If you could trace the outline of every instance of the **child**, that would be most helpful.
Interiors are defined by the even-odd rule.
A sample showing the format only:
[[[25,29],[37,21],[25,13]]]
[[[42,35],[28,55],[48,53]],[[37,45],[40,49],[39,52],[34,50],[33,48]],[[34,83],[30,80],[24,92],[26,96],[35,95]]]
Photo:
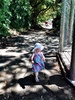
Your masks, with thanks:
[[[39,82],[38,76],[40,71],[44,69],[45,67],[44,63],[45,59],[45,58],[42,52],[41,52],[44,48],[40,43],[36,43],[34,49],[32,51],[33,53],[31,57],[32,65],[32,70],[35,74],[35,81],[38,82]]]

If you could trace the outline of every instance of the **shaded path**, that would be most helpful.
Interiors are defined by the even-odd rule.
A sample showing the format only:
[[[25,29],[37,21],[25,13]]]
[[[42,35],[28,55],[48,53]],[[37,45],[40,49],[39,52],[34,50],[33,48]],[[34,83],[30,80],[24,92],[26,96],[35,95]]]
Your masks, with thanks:
[[[59,37],[51,37],[46,35],[45,32],[41,31],[31,32],[31,30],[29,33],[18,35],[20,36],[8,38],[8,40],[4,40],[0,41],[1,46],[0,51],[0,87],[0,100],[30,100],[51,100],[75,100],[75,94],[73,89],[66,81],[61,74],[61,72],[56,59],[55,54],[54,52],[58,51],[59,43]],[[34,81],[34,77],[32,73],[31,68],[32,67],[30,61],[29,62],[29,57],[33,48],[33,47],[36,42],[39,42],[43,44],[45,48],[44,47],[44,51],[43,51],[46,58],[46,62],[45,62],[48,75],[49,75],[47,80],[47,75],[42,73],[41,71],[40,75],[40,81],[39,83],[35,83]]]

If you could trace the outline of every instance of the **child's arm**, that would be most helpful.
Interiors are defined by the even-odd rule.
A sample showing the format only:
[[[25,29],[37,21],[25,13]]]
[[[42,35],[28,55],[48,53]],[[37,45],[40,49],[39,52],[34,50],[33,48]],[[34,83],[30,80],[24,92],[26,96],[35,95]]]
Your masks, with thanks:
[[[34,58],[34,54],[32,54],[31,58],[30,56],[31,63],[34,63],[33,58]]]
[[[43,61],[45,61],[45,57],[42,51],[42,57]]]

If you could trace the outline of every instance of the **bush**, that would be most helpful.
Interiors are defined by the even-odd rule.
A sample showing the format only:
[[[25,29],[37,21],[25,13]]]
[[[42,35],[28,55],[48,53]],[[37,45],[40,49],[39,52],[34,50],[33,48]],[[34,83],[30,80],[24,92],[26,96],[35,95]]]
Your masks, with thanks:
[[[10,0],[0,0],[0,35],[8,35],[8,31],[10,22],[10,18],[11,14],[9,10]]]

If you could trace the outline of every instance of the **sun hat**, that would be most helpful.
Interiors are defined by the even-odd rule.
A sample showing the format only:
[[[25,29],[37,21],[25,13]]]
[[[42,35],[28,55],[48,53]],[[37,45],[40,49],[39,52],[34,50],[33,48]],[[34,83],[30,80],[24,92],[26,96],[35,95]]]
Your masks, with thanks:
[[[33,50],[31,51],[33,52],[37,49],[39,48],[41,51],[44,49],[44,46],[39,43],[36,43]]]

